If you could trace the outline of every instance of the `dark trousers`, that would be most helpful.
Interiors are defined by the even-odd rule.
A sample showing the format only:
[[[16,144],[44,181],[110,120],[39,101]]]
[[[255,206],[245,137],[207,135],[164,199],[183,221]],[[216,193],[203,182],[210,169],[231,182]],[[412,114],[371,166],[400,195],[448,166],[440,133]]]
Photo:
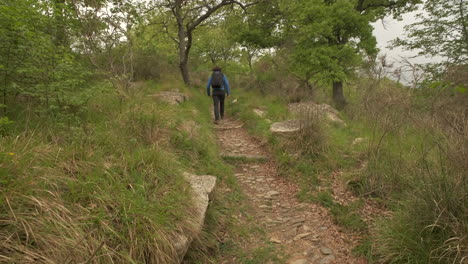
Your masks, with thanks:
[[[219,120],[223,118],[224,118],[224,107],[225,95],[225,91],[223,90],[219,90],[213,89],[212,95],[213,99],[214,107],[215,120]]]

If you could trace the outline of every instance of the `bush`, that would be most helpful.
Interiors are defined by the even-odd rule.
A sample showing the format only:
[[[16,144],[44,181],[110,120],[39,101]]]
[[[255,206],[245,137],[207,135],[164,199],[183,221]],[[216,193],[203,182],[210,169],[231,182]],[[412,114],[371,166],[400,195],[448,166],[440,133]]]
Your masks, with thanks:
[[[386,263],[463,263],[468,255],[468,196],[467,192],[468,182],[464,174],[454,175],[434,174],[432,169],[423,174],[419,187],[414,190],[413,194],[406,195],[392,218],[383,220],[378,223],[374,239],[376,251]]]
[[[148,94],[154,93],[154,87],[147,87],[141,94],[120,102],[114,90],[108,89],[100,96],[94,97],[87,106],[86,111],[77,116],[75,121],[65,125],[60,116],[19,116],[12,130],[21,132],[0,137],[0,218],[2,222],[0,233],[0,259],[8,263],[45,262],[64,263],[71,262],[104,263],[175,263],[175,250],[172,244],[175,233],[182,232],[192,234],[190,216],[192,211],[188,186],[182,176],[183,170],[203,174],[223,175],[229,168],[220,166],[221,162],[213,158],[216,153],[216,144],[208,135],[208,130],[201,129],[197,138],[186,137],[184,133],[178,132],[178,125],[194,117],[203,126],[208,126],[209,118],[193,112],[200,106],[187,103],[178,107],[156,102]],[[170,136],[179,134],[184,145],[167,143]],[[203,164],[196,167],[186,163],[187,156],[195,164]]]
[[[378,221],[372,233],[374,250],[384,263],[463,263],[468,256],[468,181],[466,177],[468,145],[467,105],[463,94],[455,94],[446,86],[438,86],[426,87],[421,90],[408,90],[386,82],[357,95],[358,104],[351,111],[356,120],[368,124],[373,128],[367,152],[368,165],[360,177],[360,193],[385,198],[389,207],[395,210],[393,217]]]
[[[328,142],[328,138],[326,132],[326,126],[323,113],[322,115],[319,111],[307,111],[307,113],[304,113],[300,116],[301,128],[297,135],[290,139],[290,145],[292,148],[294,153],[298,153],[302,155],[309,155],[313,157],[316,157],[324,153],[326,150]]]

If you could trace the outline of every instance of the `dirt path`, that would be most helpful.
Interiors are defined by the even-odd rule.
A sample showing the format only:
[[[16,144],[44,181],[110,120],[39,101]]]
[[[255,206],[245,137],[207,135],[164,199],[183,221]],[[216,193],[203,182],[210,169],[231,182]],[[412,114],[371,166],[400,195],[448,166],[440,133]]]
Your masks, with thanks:
[[[326,209],[315,204],[301,203],[296,198],[297,186],[278,176],[276,165],[267,149],[262,147],[260,143],[248,134],[247,130],[243,128],[241,122],[228,118],[216,127],[217,134],[223,155],[238,158],[246,157],[254,162],[243,162],[236,165],[236,176],[251,204],[256,211],[254,216],[264,227],[271,242],[281,244],[285,254],[289,257],[287,264],[329,264],[333,263],[346,264],[361,264],[367,262],[355,258],[350,255],[353,247],[353,239],[340,231],[338,226],[334,225]]]

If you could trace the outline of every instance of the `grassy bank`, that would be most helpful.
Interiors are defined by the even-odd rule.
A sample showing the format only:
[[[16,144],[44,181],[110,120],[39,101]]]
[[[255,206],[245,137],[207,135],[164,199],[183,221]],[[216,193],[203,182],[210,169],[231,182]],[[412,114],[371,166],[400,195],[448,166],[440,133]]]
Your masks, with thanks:
[[[37,112],[34,105],[18,105],[16,109],[10,111],[9,117],[14,123],[2,123],[2,136],[0,140],[0,182],[1,188],[0,217],[2,224],[0,232],[0,262],[13,263],[33,262],[38,263],[172,263],[176,260],[172,240],[175,232],[192,233],[190,222],[191,206],[189,187],[181,175],[185,171],[201,175],[214,175],[218,177],[218,185],[208,212],[204,232],[197,240],[187,258],[188,263],[218,263],[221,258],[236,258],[238,263],[257,263],[275,258],[274,252],[266,242],[254,248],[244,249],[242,244],[253,236],[262,237],[262,230],[248,218],[249,213],[230,167],[219,156],[209,109],[210,99],[196,89],[180,89],[191,98],[177,106],[158,101],[151,94],[174,88],[174,82],[158,84],[149,82],[135,89],[130,97],[122,100],[107,83],[96,84],[94,94],[87,105],[73,111]]]
[[[443,88],[433,90],[429,92],[409,91],[390,82],[383,82],[378,85],[368,80],[359,80],[355,87],[351,87],[351,103],[341,116],[348,125],[344,126],[328,125],[316,117],[307,117],[304,124],[304,132],[287,139],[274,138],[268,130],[270,122],[253,114],[253,108],[267,110],[266,118],[274,121],[285,120],[288,116],[285,106],[288,102],[269,96],[265,97],[252,91],[240,91],[239,103],[230,111],[246,122],[248,128],[259,137],[272,143],[282,174],[298,183],[300,190],[298,197],[305,201],[318,202],[329,209],[337,224],[352,232],[357,232],[365,237],[361,246],[356,249],[356,253],[366,255],[371,263],[463,263],[468,255],[467,234],[468,216],[466,169],[466,124],[463,95],[451,93]],[[354,194],[355,200],[348,202],[338,201],[333,185],[338,183]]]

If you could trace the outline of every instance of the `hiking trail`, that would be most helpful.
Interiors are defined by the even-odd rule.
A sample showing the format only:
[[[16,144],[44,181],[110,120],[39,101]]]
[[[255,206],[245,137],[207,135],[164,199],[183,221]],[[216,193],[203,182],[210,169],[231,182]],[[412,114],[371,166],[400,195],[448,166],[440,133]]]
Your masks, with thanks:
[[[334,224],[326,208],[316,204],[300,202],[296,197],[299,188],[287,179],[279,177],[276,164],[272,155],[262,144],[247,132],[240,121],[228,117],[215,127],[219,143],[224,157],[235,159],[243,159],[249,162],[237,162],[235,166],[235,175],[252,208],[256,211],[252,217],[263,227],[270,241],[280,245],[281,253],[288,256],[287,264],[364,264],[368,261],[352,257],[351,250],[355,245],[357,237],[341,232],[339,227]]]

